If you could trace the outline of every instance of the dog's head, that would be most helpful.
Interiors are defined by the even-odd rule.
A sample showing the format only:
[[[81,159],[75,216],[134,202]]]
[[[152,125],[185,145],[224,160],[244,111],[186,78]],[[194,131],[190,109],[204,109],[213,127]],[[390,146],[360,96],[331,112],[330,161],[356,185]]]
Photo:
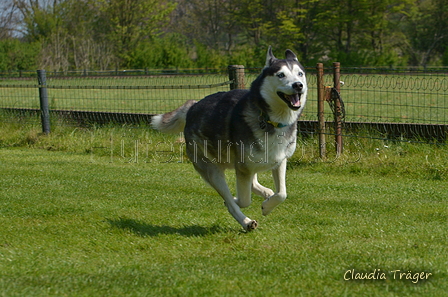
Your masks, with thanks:
[[[271,47],[269,47],[266,58],[266,65],[263,71],[265,77],[260,91],[263,97],[271,107],[274,105],[286,104],[291,110],[298,110],[305,105],[307,90],[307,85],[304,67],[299,62],[296,55],[289,49],[285,51],[285,59],[278,59],[273,55]]]

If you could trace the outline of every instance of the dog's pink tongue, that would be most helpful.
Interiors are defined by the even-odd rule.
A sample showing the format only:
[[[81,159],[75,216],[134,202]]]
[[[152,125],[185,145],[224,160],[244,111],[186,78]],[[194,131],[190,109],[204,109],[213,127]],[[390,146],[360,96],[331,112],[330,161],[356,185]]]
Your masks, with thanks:
[[[300,107],[301,106],[300,97],[298,94],[294,94],[289,96],[291,102],[293,106],[298,107]]]

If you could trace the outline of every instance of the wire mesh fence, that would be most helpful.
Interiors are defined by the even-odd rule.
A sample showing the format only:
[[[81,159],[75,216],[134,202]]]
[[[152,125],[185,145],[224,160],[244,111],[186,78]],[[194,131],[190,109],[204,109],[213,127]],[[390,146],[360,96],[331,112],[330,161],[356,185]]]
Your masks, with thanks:
[[[171,75],[167,74],[142,76],[131,75],[113,76],[61,76],[48,73],[46,88],[48,89],[50,110],[90,111],[133,113],[157,113],[166,112],[176,107],[189,99],[199,100],[205,96],[214,92],[228,90],[229,81],[226,73],[216,73],[204,75],[194,74]],[[1,95],[1,108],[35,109],[39,108],[38,87],[37,79],[3,79],[0,83]]]
[[[232,82],[229,78],[228,69],[207,70],[201,69],[177,70],[147,70],[107,71],[103,72],[93,71],[67,72],[63,73],[53,72],[47,74],[46,87],[48,91],[49,106],[52,113],[77,115],[79,119],[98,122],[118,121],[123,122],[149,121],[149,115],[171,111],[190,99],[199,100],[210,94],[221,91],[228,91]],[[448,120],[448,69],[439,69],[435,71],[426,71],[394,69],[341,68],[341,79],[343,83],[340,93],[345,109],[345,118],[344,134],[356,137],[357,129],[364,124],[369,124],[386,137],[415,133],[432,129],[431,135],[442,140],[446,139]],[[0,73],[0,118],[4,121],[15,121],[19,115],[22,119],[39,116],[39,85],[36,72],[22,72]],[[300,122],[306,126],[303,133],[314,133],[313,122],[317,121],[317,81],[315,68],[307,68],[308,102]],[[245,70],[245,89],[249,88],[251,83],[259,75],[261,68]],[[330,69],[326,69],[324,79],[325,85],[331,85],[333,80]],[[329,122],[333,122],[333,115],[327,104],[324,118]],[[396,132],[390,134],[391,126]],[[74,121],[75,125],[81,121]]]
[[[345,135],[356,136],[361,127],[367,127],[375,132],[385,139],[403,139],[416,141],[430,141],[435,140],[440,143],[445,143],[448,135],[448,98],[447,94],[448,84],[447,69],[428,70],[424,71],[416,69],[376,69],[342,68],[341,80],[345,84],[340,88],[345,107]]]
[[[372,74],[366,73],[362,74],[356,73],[352,73],[355,69],[346,68],[342,74],[341,79],[344,83],[341,92],[343,96],[346,108],[346,121],[409,123],[436,124],[448,124],[448,77],[446,73],[414,71]]]

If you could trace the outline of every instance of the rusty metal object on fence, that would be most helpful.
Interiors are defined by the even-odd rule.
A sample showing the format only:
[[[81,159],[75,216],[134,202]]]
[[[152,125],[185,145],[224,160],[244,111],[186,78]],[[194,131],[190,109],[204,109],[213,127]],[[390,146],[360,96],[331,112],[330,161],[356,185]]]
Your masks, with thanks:
[[[325,93],[325,99],[328,103],[331,109],[333,114],[338,117],[341,122],[344,122],[345,118],[345,108],[344,103],[340,94],[336,88],[330,86],[326,86]]]

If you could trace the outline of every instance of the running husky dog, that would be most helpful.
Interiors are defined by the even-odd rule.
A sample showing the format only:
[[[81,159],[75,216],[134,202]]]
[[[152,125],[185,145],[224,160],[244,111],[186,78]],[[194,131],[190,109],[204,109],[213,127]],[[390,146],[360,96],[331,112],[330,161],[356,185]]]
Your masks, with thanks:
[[[257,228],[258,223],[244,215],[240,209],[251,205],[251,191],[264,198],[262,205],[262,214],[267,215],[279,204],[285,200],[287,195],[285,181],[287,158],[292,156],[296,148],[297,128],[297,121],[306,103],[307,85],[304,68],[291,50],[286,50],[285,59],[275,59],[270,46],[266,58],[266,65],[259,76],[252,84],[250,90],[235,90],[212,94],[199,101],[189,100],[182,106],[171,112],[154,116],[151,123],[154,128],[163,132],[172,133],[184,132],[187,155],[200,175],[221,195],[231,215],[248,231]],[[257,179],[257,172],[272,170],[276,192],[261,185]],[[232,195],[225,180],[224,169],[235,168],[237,183],[237,198]]]

